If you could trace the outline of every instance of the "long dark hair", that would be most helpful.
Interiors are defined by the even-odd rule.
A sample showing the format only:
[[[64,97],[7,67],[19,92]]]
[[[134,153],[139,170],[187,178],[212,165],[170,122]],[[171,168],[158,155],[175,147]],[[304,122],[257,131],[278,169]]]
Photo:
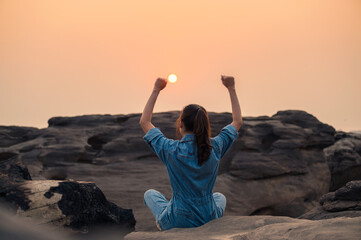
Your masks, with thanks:
[[[197,149],[198,165],[200,166],[205,163],[208,159],[210,155],[212,147],[210,143],[211,129],[207,112],[202,106],[195,104],[192,104],[185,106],[180,116],[177,120],[177,135],[180,136],[180,122],[182,121],[186,131],[190,131],[194,133],[195,137],[195,141],[197,145]]]

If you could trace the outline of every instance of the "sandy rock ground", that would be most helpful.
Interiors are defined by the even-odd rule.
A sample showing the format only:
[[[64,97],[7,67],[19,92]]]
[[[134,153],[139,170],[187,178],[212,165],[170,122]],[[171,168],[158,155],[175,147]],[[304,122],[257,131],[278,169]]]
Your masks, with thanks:
[[[265,216],[229,216],[218,219],[212,221],[207,224],[197,228],[189,229],[175,229],[162,232],[134,232],[126,236],[125,239],[130,240],[146,239],[150,240],[175,239],[173,240],[182,239],[204,240],[208,239],[217,240],[246,240],[250,239],[255,240],[270,239],[268,240],[291,239],[295,240],[314,239],[321,240],[344,239],[360,239],[361,235],[361,217],[355,218],[339,218],[315,221],[309,220],[303,220],[287,217]]]

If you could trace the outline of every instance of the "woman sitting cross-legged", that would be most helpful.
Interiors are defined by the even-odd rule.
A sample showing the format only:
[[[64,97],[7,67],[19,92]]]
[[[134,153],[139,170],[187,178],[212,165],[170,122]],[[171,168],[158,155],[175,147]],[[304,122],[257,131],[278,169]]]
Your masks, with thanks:
[[[172,197],[169,202],[162,193],[152,189],[147,190],[144,195],[144,203],[150,209],[154,216],[159,230],[167,230],[173,228],[187,228],[200,226],[214,219],[222,217],[226,206],[226,199],[224,195],[220,193],[213,193],[213,188],[217,177],[220,159],[223,157],[238,136],[238,131],[242,124],[241,111],[235,89],[234,77],[222,76],[221,79],[224,86],[228,89],[231,100],[233,121],[222,129],[217,136],[212,138],[209,120],[207,112],[203,107],[196,104],[191,104],[184,107],[177,121],[177,133],[181,136],[181,140],[175,140],[166,138],[160,130],[151,123],[152,114],[155,103],[160,91],[166,87],[167,80],[162,78],[158,78],[155,83],[153,91],[145,107],[139,123],[145,133],[144,139],[152,150],[166,166],[168,173],[172,190]]]

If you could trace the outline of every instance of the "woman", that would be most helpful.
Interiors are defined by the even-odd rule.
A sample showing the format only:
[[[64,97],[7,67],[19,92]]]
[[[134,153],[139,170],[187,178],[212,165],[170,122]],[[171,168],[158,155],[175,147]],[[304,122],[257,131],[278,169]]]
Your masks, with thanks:
[[[238,135],[238,131],[242,124],[242,119],[240,107],[235,89],[234,77],[221,76],[222,83],[228,90],[231,98],[233,122],[222,129],[219,135],[213,138],[210,135],[211,131],[207,111],[201,106],[194,104],[190,104],[184,108],[177,122],[177,133],[183,138],[179,141],[166,138],[159,128],[155,128],[151,121],[153,109],[157,98],[160,91],[166,87],[167,80],[162,78],[158,78],[155,83],[153,91],[145,107],[139,123],[145,133],[144,139],[148,144],[152,151],[160,158],[167,168],[168,173],[172,189],[172,197],[169,202],[160,192],[152,189],[146,191],[144,195],[144,203],[151,211],[155,217],[157,226],[159,230],[167,230],[173,228],[179,228],[196,227],[204,224],[209,221],[223,216],[226,204],[226,199],[224,195],[220,193],[213,193],[213,189],[218,171],[219,161],[231,146]]]

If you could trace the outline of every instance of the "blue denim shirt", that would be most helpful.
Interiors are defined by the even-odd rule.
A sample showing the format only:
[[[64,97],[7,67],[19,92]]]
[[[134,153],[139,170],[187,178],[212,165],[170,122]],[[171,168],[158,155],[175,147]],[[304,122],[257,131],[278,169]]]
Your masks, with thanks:
[[[222,129],[218,136],[211,138],[211,144],[213,147],[208,161],[201,166],[198,165],[197,154],[197,147],[194,134],[187,134],[180,140],[169,139],[165,137],[159,128],[152,128],[145,134],[144,139],[148,144],[152,151],[157,155],[167,168],[172,190],[172,197],[168,204],[166,209],[161,215],[158,223],[163,230],[165,230],[176,227],[196,227],[204,224],[209,221],[219,217],[213,197],[213,189],[218,172],[219,165],[219,161],[225,154],[238,136],[238,132],[234,126],[230,124]]]

